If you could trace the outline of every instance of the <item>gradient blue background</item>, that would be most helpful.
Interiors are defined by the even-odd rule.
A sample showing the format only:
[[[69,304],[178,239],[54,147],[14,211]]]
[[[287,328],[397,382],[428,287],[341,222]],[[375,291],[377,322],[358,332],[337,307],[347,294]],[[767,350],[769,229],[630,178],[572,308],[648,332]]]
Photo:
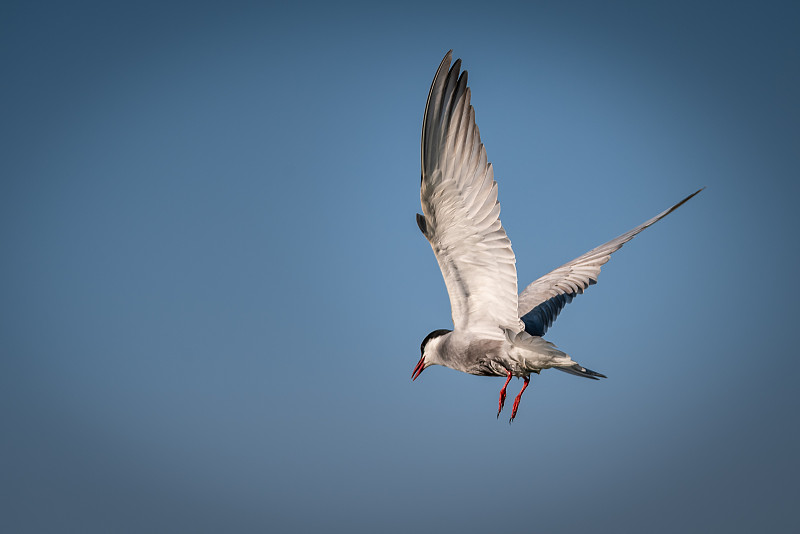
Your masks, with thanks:
[[[0,528],[4,532],[796,532],[798,528],[797,266],[800,145],[800,12],[794,2],[646,2],[416,3],[127,3],[5,2],[0,12],[1,103],[0,266]],[[430,248],[417,230],[420,125],[429,83],[443,55],[451,47],[469,71],[478,122],[501,189],[502,219],[515,246],[521,285],[641,222],[703,185],[707,190],[617,253],[592,289],[568,306],[547,337],[582,363],[610,377],[595,383],[551,371],[534,378],[513,425],[495,419],[499,379],[477,378],[435,366],[411,383],[421,339],[431,330],[451,326],[447,295]]]

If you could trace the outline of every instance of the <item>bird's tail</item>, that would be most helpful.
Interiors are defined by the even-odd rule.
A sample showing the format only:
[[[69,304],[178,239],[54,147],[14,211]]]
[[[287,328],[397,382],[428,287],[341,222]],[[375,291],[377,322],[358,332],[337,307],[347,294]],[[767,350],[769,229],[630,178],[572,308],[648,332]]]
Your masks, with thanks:
[[[563,366],[565,367],[557,366],[552,368],[562,371],[566,373],[591,379],[596,380],[600,378],[608,378],[604,375],[596,372],[589,369],[583,367],[579,364],[576,363],[570,366]]]
[[[571,374],[595,380],[606,376],[586,368],[577,363],[567,354],[558,349],[554,344],[538,336],[533,336],[524,331],[516,333],[507,332],[509,339],[516,348],[525,349],[522,363],[527,370],[538,373],[541,369],[553,368]]]

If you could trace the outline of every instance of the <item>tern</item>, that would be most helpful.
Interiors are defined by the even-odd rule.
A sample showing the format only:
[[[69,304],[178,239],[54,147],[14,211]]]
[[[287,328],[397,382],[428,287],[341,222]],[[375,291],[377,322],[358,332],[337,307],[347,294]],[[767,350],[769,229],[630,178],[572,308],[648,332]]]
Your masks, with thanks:
[[[452,50],[445,55],[432,82],[424,113],[421,144],[421,203],[423,214],[416,214],[417,225],[431,245],[444,279],[451,304],[453,329],[434,330],[421,342],[421,356],[412,374],[413,381],[430,365],[440,365],[474,375],[506,377],[498,402],[498,418],[504,406],[507,387],[512,377],[524,378],[524,384],[514,401],[509,423],[516,417],[521,396],[530,383],[530,374],[551,368],[594,380],[607,377],[582,366],[543,337],[564,306],[596,282],[602,266],[609,261],[611,255],[643,230],[669,214],[702,190],[697,191],[651,219],[614,239],[593,249],[536,280],[518,294],[515,254],[499,218],[498,189],[476,123],[466,71],[461,72],[461,59],[456,60],[451,69]]]

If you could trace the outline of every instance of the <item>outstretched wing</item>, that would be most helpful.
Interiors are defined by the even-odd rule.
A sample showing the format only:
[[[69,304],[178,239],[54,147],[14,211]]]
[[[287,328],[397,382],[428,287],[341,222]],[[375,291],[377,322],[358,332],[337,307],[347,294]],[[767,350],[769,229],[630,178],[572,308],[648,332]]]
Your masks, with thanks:
[[[417,216],[418,225],[430,243],[437,259],[448,290],[454,326],[457,331],[480,332],[483,336],[504,339],[504,329],[518,331],[522,329],[517,306],[517,281],[514,252],[499,218],[500,206],[497,200],[497,185],[493,178],[492,166],[488,162],[470,102],[470,90],[467,86],[467,71],[460,73],[461,59],[457,60],[450,69],[451,50],[440,64],[429,93],[424,117],[421,147],[422,178],[420,195],[423,214]]]
[[[519,311],[527,332],[533,335],[542,336],[551,325],[563,307],[577,295],[582,293],[587,287],[596,283],[602,265],[609,261],[611,255],[643,230],[655,223],[679,207],[702,190],[700,189],[670,208],[631,230],[567,263],[545,275],[532,283],[519,294]]]

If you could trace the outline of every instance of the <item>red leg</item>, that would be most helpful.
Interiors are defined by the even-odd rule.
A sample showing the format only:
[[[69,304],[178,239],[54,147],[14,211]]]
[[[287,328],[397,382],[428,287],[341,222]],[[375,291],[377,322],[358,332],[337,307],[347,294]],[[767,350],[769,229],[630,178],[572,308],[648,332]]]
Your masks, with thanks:
[[[523,393],[528,386],[530,382],[530,376],[525,376],[524,379],[524,385],[515,399],[512,410],[512,414],[509,422],[513,421],[516,415],[520,400]]]
[[[499,405],[497,417],[499,418],[500,412],[502,411],[506,397],[506,389],[512,377],[511,371],[507,371],[507,379],[503,387],[500,392],[499,401]]]

